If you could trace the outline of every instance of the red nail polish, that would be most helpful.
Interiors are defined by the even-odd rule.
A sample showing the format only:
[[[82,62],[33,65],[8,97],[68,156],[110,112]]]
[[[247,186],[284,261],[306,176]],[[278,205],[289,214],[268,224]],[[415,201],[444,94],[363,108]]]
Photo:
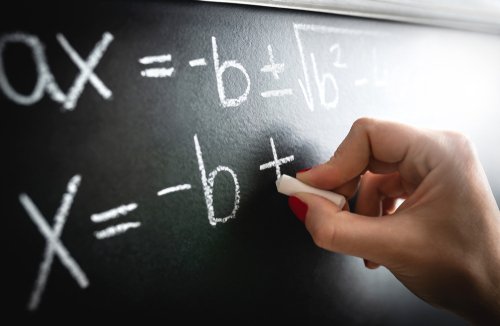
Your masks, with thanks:
[[[296,172],[297,174],[300,173],[306,172],[312,169],[310,168],[305,168],[303,169],[302,169]]]
[[[302,223],[305,223],[306,216],[308,208],[308,206],[298,198],[294,196],[290,196],[288,200],[289,205],[292,211],[296,216]]]

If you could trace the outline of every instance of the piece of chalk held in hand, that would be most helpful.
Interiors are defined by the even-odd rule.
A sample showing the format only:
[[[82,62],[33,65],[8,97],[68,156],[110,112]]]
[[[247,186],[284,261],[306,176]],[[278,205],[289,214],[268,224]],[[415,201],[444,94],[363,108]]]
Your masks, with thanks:
[[[342,209],[345,205],[346,201],[345,197],[339,194],[333,192],[315,188],[308,185],[290,176],[286,175],[282,175],[276,182],[277,190],[281,193],[290,196],[300,192],[309,193],[317,195],[329,200]]]

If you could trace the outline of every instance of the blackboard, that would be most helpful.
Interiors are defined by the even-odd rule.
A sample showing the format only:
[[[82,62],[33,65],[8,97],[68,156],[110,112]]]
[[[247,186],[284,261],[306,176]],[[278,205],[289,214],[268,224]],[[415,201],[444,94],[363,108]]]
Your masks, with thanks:
[[[0,12],[0,105],[2,112],[3,236],[7,253],[3,265],[8,314],[38,318],[58,315],[131,317],[137,314],[183,320],[206,319],[302,321],[387,324],[460,323],[460,319],[426,305],[400,285],[387,270],[366,271],[360,259],[330,253],[315,247],[304,227],[288,209],[286,197],[276,193],[274,182],[279,173],[289,174],[328,159],[357,118],[364,116],[395,120],[423,127],[460,130],[474,140],[498,202],[500,198],[500,138],[498,132],[500,96],[500,37],[493,35],[326,14],[225,4],[114,1],[108,2],[34,5],[19,3]]]

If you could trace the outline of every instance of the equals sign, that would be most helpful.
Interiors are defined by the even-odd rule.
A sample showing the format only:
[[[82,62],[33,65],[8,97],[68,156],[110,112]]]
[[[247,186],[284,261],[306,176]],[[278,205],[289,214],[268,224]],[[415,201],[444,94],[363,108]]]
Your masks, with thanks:
[[[168,68],[151,68],[145,69],[141,71],[141,76],[151,78],[159,78],[172,77],[175,69],[172,67]],[[171,54],[161,54],[163,55],[151,56],[146,56],[139,59],[138,62],[143,65],[148,65],[158,63],[163,63],[171,61]]]
[[[120,206],[101,213],[92,214],[90,218],[92,222],[96,223],[100,223],[104,222],[124,216],[138,207],[137,203],[132,203]],[[94,236],[99,240],[109,238],[123,233],[132,228],[137,228],[142,224],[139,222],[126,222],[111,226],[102,230],[94,232]]]

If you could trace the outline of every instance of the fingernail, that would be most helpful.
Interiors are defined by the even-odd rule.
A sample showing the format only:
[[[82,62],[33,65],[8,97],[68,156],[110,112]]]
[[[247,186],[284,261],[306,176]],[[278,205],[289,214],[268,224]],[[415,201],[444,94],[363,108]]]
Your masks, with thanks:
[[[363,259],[365,267],[368,269],[377,269],[380,265],[369,260],[365,259]]]
[[[296,172],[297,174],[300,173],[306,172],[312,169],[310,168],[305,168],[303,169],[302,169]]]
[[[288,200],[289,205],[291,210],[302,223],[305,223],[306,216],[308,208],[308,206],[298,198],[294,196],[290,196]]]

